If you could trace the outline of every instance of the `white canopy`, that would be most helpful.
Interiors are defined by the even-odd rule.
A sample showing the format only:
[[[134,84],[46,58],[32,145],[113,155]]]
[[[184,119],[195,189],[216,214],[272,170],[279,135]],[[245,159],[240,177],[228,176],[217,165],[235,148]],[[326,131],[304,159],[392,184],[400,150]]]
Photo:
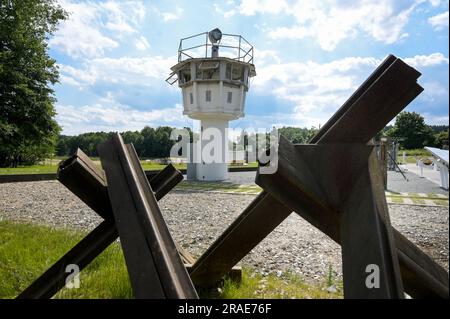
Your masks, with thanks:
[[[425,149],[432,153],[433,156],[437,158],[446,163],[447,167],[449,164],[449,150],[445,150],[432,147],[425,147]]]

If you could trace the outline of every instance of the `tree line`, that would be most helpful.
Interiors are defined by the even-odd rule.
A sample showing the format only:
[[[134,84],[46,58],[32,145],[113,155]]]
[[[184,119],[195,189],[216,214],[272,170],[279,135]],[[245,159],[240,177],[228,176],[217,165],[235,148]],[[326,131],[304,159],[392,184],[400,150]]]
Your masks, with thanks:
[[[171,132],[176,128],[165,126],[154,128],[146,126],[140,131],[126,131],[121,133],[124,142],[133,144],[139,157],[142,158],[162,158],[169,157],[170,151],[176,141],[170,138]],[[90,132],[72,136],[60,135],[56,144],[55,155],[60,156],[70,156],[79,148],[89,156],[98,157],[97,146],[111,138],[115,132]],[[311,129],[291,127],[283,127],[279,129],[279,133],[294,143],[305,143],[318,131],[314,128]],[[239,150],[239,146],[243,146],[243,143],[249,143],[241,139],[246,134],[244,130],[238,140],[238,147],[234,147]],[[191,141],[195,137],[197,140],[197,135],[192,132],[189,128],[185,127],[191,137]],[[249,134],[249,140],[255,137],[251,134]],[[233,143],[229,144],[231,150]]]
[[[168,157],[171,149],[175,142],[176,141],[170,139],[170,134],[174,128],[165,126],[154,128],[146,126],[140,131],[126,131],[121,133],[124,142],[133,144],[139,157],[144,158],[159,158]],[[78,147],[89,156],[98,157],[97,146],[111,138],[111,136],[116,132],[91,132],[73,136],[60,135],[56,145],[56,155],[61,156],[67,156],[72,155]],[[189,131],[189,128],[185,128]]]
[[[419,149],[427,146],[448,149],[449,143],[449,125],[429,125],[425,124],[424,117],[415,112],[405,112],[405,111],[398,114],[395,120],[395,124],[392,126],[388,126],[380,133],[378,137],[382,135],[398,139],[400,146],[404,149]]]
[[[414,112],[402,112],[396,118],[395,125],[386,127],[377,135],[376,140],[383,136],[387,136],[398,138],[402,148],[407,149],[423,148],[425,146],[429,146],[441,148],[448,147],[448,126],[442,125],[426,125],[422,116]],[[144,158],[162,158],[169,157],[170,151],[176,141],[170,139],[171,132],[176,128],[165,126],[154,128],[146,126],[140,131],[126,131],[121,133],[124,142],[133,144],[139,157]],[[114,132],[91,132],[73,136],[60,135],[57,141],[55,154],[59,156],[70,156],[79,148],[89,156],[98,157],[97,146],[110,138]],[[283,127],[278,129],[279,134],[282,135],[292,143],[307,143],[317,133],[318,129],[314,127],[310,128],[290,127]],[[244,144],[251,143],[255,138],[254,134],[249,134],[243,130],[238,139],[234,149],[238,150],[242,149]],[[190,133],[191,139],[197,139],[197,135],[188,128],[184,128]],[[229,149],[233,148],[233,143],[230,142]]]

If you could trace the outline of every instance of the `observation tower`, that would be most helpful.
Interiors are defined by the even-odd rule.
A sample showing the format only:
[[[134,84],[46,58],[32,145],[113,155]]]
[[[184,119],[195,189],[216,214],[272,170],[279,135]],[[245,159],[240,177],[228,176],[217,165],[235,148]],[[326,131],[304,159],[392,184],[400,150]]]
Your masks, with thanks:
[[[178,52],[178,63],[171,68],[172,72],[166,81],[171,85],[177,82],[182,91],[183,107],[183,114],[200,121],[200,134],[197,146],[190,153],[187,175],[189,179],[194,179],[208,181],[218,181],[227,179],[229,145],[227,130],[229,121],[244,117],[245,96],[249,88],[249,78],[256,75],[255,68],[253,64],[253,46],[244,38],[240,35],[224,34],[217,28],[209,32],[200,33],[180,40]]]

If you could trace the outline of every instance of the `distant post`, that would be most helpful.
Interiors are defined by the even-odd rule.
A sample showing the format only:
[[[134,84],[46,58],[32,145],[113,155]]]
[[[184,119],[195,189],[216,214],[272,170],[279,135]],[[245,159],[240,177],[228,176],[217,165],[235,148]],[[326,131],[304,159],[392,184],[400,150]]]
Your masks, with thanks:
[[[384,187],[386,191],[387,188],[387,155],[387,151],[388,139],[386,138],[381,138],[380,141],[380,154],[379,159],[382,173],[383,177]]]

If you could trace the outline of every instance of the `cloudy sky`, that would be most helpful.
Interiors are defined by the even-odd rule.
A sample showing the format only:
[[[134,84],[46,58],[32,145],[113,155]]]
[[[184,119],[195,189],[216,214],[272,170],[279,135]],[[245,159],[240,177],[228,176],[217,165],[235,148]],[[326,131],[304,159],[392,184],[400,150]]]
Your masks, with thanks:
[[[429,124],[448,124],[449,86],[449,55],[448,51],[449,21],[449,0],[369,0],[363,1],[341,0],[293,0],[165,1],[90,1],[60,0],[61,5],[70,13],[70,18],[61,24],[59,29],[50,40],[50,55],[56,59],[60,70],[60,83],[55,86],[57,101],[57,120],[67,135],[96,131],[140,130],[146,125],[154,126],[165,125],[180,127],[193,125],[193,121],[182,115],[180,88],[165,83],[172,65],[176,64],[179,39],[218,27],[225,33],[241,34],[255,46],[254,61],[257,74],[252,80],[246,103],[246,117],[229,123],[231,128],[267,128],[284,125],[306,127],[323,125],[326,121],[388,54],[393,54],[403,59],[422,73],[419,82],[426,90],[405,109],[421,113]]]

